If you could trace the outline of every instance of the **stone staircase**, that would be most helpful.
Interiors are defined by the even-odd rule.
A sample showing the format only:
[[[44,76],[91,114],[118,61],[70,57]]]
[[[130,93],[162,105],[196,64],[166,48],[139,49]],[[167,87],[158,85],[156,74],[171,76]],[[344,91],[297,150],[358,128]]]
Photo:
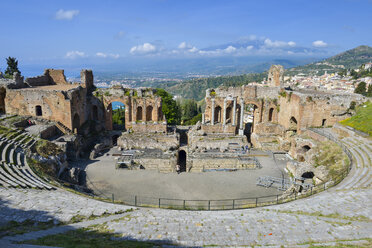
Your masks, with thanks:
[[[14,130],[11,134],[4,135],[0,135],[0,185],[4,187],[17,188],[30,188],[39,189],[54,190],[55,188],[49,185],[42,180],[32,171],[27,162],[25,151],[25,149],[31,148],[36,142],[34,138],[25,132],[18,130]]]
[[[59,130],[65,134],[71,134],[72,132],[72,130],[67,127],[62,123],[58,121],[57,123],[56,121],[56,126]]]
[[[351,153],[353,157],[353,165],[352,169],[349,174],[340,184],[336,186],[335,190],[350,190],[360,188],[372,188],[372,141],[357,134],[344,138],[339,137],[339,141],[343,143],[347,147]],[[328,131],[330,133],[335,136],[337,135]]]

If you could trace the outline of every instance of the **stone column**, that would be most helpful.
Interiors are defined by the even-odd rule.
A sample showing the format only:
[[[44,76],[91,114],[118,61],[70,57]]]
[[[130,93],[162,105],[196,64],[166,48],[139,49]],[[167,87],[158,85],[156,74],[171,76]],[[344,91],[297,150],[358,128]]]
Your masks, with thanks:
[[[202,123],[204,126],[205,122],[205,113],[202,113]]]
[[[235,126],[236,124],[236,97],[234,97],[233,104],[233,116],[232,125]]]
[[[244,122],[244,101],[245,100],[241,99],[240,100],[241,109],[240,120],[239,135],[244,135],[244,130],[243,126]]]
[[[223,112],[223,125],[226,125],[226,112],[227,100],[225,97],[224,102],[224,104],[223,109],[224,107]]]
[[[212,101],[211,112],[211,125],[214,125],[215,119],[214,121],[215,117],[215,99],[213,98],[210,100]]]

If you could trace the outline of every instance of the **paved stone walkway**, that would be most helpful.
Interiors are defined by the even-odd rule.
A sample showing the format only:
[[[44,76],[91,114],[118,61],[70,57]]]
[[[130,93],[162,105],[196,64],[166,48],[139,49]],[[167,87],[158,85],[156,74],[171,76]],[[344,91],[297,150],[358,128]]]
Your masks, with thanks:
[[[206,245],[229,246],[253,246],[257,245],[275,247],[307,247],[309,242],[315,242],[328,245],[333,244],[338,240],[349,240],[350,243],[359,244],[372,237],[372,218],[371,153],[372,145],[370,140],[357,136],[344,139],[343,142],[350,148],[355,160],[354,166],[348,177],[338,185],[326,191],[307,198],[279,205],[253,209],[225,211],[183,211],[159,209],[141,208],[132,212],[50,229],[12,237],[6,237],[0,240],[1,244],[10,245],[10,242],[32,239],[94,224],[103,223],[115,232],[123,235],[123,239],[157,241],[195,247]],[[18,214],[24,212],[23,218],[27,218],[29,212],[31,217],[37,219],[44,215],[53,218],[65,220],[77,213],[89,215],[95,211],[98,214],[107,211],[125,210],[127,207],[100,202],[60,190],[54,192],[23,190],[0,190],[2,205],[0,211],[0,218],[8,216],[7,211],[14,211]],[[7,219],[18,219],[16,215]]]

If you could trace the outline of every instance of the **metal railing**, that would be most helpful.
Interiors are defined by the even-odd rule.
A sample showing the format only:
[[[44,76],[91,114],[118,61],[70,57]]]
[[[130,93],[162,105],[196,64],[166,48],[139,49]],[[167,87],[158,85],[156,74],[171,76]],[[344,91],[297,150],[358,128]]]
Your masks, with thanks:
[[[115,203],[139,207],[153,207],[170,209],[185,210],[228,210],[252,208],[278,204],[280,204],[307,197],[325,190],[340,183],[349,173],[353,163],[353,157],[348,148],[331,135],[323,130],[315,129],[311,128],[310,130],[331,140],[338,144],[347,155],[351,163],[336,177],[331,181],[318,184],[301,193],[294,191],[289,193],[272,195],[257,197],[253,197],[230,199],[215,199],[203,200],[181,199],[175,199],[159,197],[152,197],[135,195],[122,193],[121,196],[116,195],[112,193],[106,193],[94,188],[94,184],[90,183],[89,176],[85,177],[92,187],[94,194],[86,194],[86,195],[98,200],[109,201]]]

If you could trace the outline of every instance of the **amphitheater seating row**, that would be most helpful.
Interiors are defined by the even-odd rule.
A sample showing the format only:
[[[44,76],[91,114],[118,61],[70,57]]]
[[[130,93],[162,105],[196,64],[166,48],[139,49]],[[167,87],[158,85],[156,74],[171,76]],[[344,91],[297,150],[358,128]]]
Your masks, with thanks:
[[[14,187],[27,188],[44,189],[51,190],[55,189],[55,188],[42,181],[30,168],[27,162],[27,159],[24,150],[33,146],[37,142],[34,138],[28,134],[22,131],[18,130],[14,130],[11,134],[5,135],[0,135],[0,185],[6,187]]]

